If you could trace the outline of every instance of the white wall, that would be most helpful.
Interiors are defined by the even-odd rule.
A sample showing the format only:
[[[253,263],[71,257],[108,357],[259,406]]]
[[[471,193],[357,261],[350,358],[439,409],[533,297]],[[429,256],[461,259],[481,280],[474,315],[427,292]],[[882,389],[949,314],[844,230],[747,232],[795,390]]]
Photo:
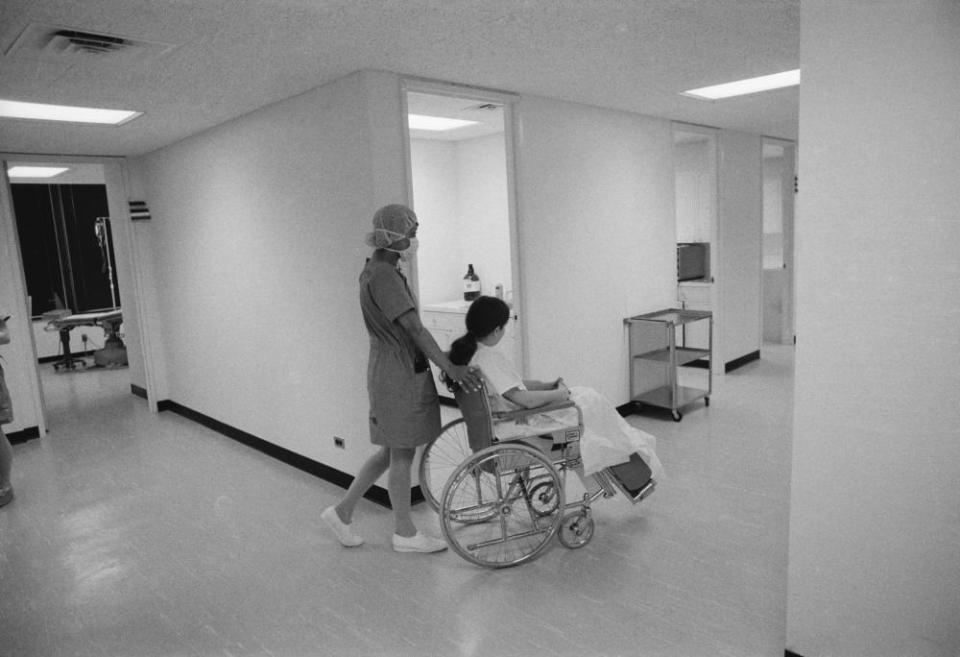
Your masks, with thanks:
[[[346,472],[354,473],[368,453],[366,373],[368,342],[357,300],[357,278],[370,251],[362,242],[375,209],[386,202],[406,202],[405,163],[398,77],[364,72],[347,77],[294,98],[272,105],[146,156],[137,165],[153,219],[143,235],[155,260],[156,316],[162,318],[166,381],[159,385],[169,399],[276,444]],[[333,436],[346,438],[347,450],[334,448]]]
[[[473,264],[481,280],[483,294],[493,295],[496,284],[503,284],[505,290],[511,289],[510,245],[505,146],[503,133],[461,141],[411,139],[413,202],[420,221],[418,266],[420,299],[425,304],[462,299],[463,277],[469,264]]]
[[[411,172],[413,207],[417,214],[420,225],[418,232],[420,245],[417,258],[420,301],[426,304],[453,300],[462,297],[462,278],[466,268],[459,248],[458,227],[458,194],[456,170],[456,149],[453,142],[437,140],[411,139]]]
[[[715,208],[717,195],[714,169],[709,160],[711,151],[709,142],[705,139],[698,141],[680,143],[675,146],[676,168],[676,241],[681,242],[712,242],[716,212]]]
[[[761,136],[725,130],[719,133],[719,204],[717,236],[718,243],[717,256],[712,268],[716,280],[717,290],[714,298],[718,306],[716,313],[718,317],[715,333],[715,348],[719,362],[726,363],[760,350],[761,336],[762,154]]]
[[[510,235],[506,157],[504,134],[495,134],[468,140],[459,141],[457,148],[458,197],[459,208],[462,262],[474,263],[476,272],[481,279],[482,293],[493,296],[496,284],[502,284],[505,290],[511,290]],[[465,272],[465,268],[460,277],[460,283]]]
[[[543,379],[561,375],[570,383],[595,387],[617,405],[628,401],[628,360],[624,317],[666,308],[676,303],[673,130],[669,121],[536,97],[523,97],[519,109],[521,127],[518,148],[518,198],[523,306],[520,311],[529,375]]]
[[[960,150],[957,109],[960,105],[960,5],[952,0],[928,0],[905,3],[861,0],[841,3],[817,1],[801,4],[800,177],[797,223],[797,350],[787,629],[788,648],[804,655],[954,657],[960,653],[960,369],[960,195],[957,191]]]

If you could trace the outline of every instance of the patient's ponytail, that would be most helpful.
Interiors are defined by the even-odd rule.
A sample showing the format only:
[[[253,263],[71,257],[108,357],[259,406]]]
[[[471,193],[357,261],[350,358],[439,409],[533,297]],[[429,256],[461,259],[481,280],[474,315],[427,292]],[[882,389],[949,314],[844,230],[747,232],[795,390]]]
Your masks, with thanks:
[[[510,312],[509,307],[502,299],[486,296],[480,296],[471,305],[466,315],[466,322],[467,333],[452,343],[449,358],[455,365],[467,365],[473,357],[477,350],[478,340],[486,337],[498,328],[504,327],[509,319]]]
[[[452,342],[449,357],[450,361],[456,365],[467,365],[475,354],[477,349],[477,340],[476,336],[469,332]]]

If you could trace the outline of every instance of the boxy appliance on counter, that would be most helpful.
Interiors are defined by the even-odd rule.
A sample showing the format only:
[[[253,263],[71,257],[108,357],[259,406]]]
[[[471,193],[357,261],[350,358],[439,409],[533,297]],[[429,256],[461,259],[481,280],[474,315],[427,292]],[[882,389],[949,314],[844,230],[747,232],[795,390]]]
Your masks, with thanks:
[[[710,259],[709,255],[710,247],[709,243],[701,242],[677,243],[677,265],[678,281],[710,280]]]

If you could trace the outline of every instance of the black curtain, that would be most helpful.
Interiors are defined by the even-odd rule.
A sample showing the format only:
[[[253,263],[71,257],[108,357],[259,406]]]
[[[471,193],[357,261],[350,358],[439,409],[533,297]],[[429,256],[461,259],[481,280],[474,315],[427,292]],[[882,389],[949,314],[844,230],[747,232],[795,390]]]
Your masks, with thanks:
[[[106,186],[92,184],[56,185],[19,183],[11,185],[12,195],[28,291],[32,298],[34,317],[51,310],[67,308],[76,313],[106,309],[121,305],[115,282],[116,270],[109,221],[105,223],[106,235],[97,232],[97,217],[108,217]],[[111,295],[109,267],[113,268],[114,288]]]

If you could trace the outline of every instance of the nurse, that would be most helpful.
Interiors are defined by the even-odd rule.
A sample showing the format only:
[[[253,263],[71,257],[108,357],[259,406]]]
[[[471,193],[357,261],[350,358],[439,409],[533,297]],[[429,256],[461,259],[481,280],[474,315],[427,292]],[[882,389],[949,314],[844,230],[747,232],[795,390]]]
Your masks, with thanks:
[[[321,516],[343,546],[356,547],[364,542],[351,524],[355,506],[371,486],[388,470],[388,491],[394,515],[393,549],[399,552],[435,552],[447,549],[444,541],[418,531],[411,518],[410,486],[412,465],[416,448],[430,441],[440,432],[439,400],[428,360],[432,361],[450,377],[470,389],[478,389],[480,379],[466,366],[453,365],[420,321],[417,304],[397,263],[410,261],[416,250],[417,216],[405,205],[394,204],[380,208],[374,215],[372,232],[367,235],[366,244],[374,249],[360,276],[360,306],[370,340],[367,383],[370,407],[369,426],[371,441],[380,449],[367,460],[339,503],[324,510]]]

